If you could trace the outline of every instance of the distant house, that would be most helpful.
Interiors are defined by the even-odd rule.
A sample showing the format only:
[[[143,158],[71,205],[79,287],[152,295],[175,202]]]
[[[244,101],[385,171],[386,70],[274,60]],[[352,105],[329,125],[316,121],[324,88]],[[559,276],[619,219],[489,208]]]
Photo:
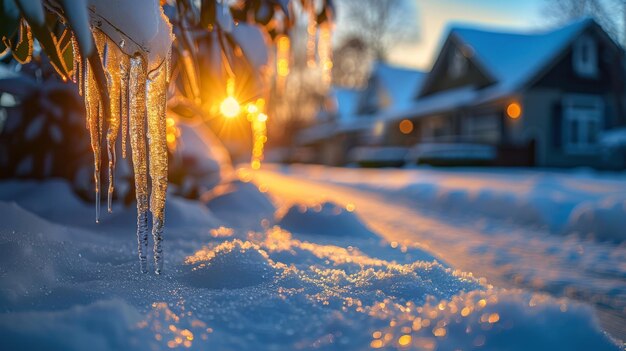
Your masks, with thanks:
[[[626,127],[626,74],[624,52],[593,19],[583,19],[552,31],[533,33],[516,33],[456,26],[451,29],[444,41],[431,71],[427,74],[377,63],[373,70],[366,89],[359,91],[336,91],[338,111],[332,118],[304,132],[300,144],[326,148],[332,162],[320,156],[317,161],[336,165],[359,160],[359,156],[379,154],[401,163],[517,165],[551,167],[587,166],[601,168],[623,168],[625,164],[624,149],[605,147],[601,141],[614,130]]]
[[[415,145],[409,155],[408,161],[449,164],[475,162],[500,165],[530,165],[554,167],[586,166],[602,168],[623,168],[624,156],[608,151],[599,142],[603,132],[626,125],[624,52],[594,20],[584,19],[553,31],[541,33],[511,33],[460,27],[451,29],[430,72],[410,105],[403,110],[389,111],[377,117],[385,123],[384,144],[401,146]]]
[[[384,122],[379,118],[385,113],[403,111],[410,107],[425,76],[424,72],[397,67],[382,63],[375,63],[365,89],[355,89],[333,88],[330,96],[331,102],[321,109],[316,122],[313,126],[301,132],[297,139],[298,144],[313,149],[314,158],[313,162],[335,165],[341,165],[351,161],[350,156],[350,151],[357,147],[380,145],[383,141]]]

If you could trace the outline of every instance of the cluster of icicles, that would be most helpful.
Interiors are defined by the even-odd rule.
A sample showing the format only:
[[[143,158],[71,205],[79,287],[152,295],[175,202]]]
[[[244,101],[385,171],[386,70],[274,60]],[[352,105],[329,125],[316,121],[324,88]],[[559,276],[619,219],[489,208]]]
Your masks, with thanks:
[[[112,198],[115,186],[116,142],[121,129],[122,149],[122,157],[126,159],[127,139],[129,137],[134,172],[137,206],[137,225],[138,247],[141,271],[147,273],[147,254],[149,229],[148,222],[149,218],[148,211],[152,212],[152,232],[154,243],[154,255],[155,273],[160,274],[163,266],[162,241],[164,222],[164,210],[167,186],[166,95],[169,78],[170,62],[169,55],[154,71],[148,72],[146,59],[141,54],[131,57],[122,52],[119,46],[99,30],[93,30],[95,43],[104,67],[110,99],[110,118],[106,135],[103,135],[104,117],[102,103],[93,73],[86,59],[81,58],[75,39],[73,43],[74,53],[74,81],[78,84],[80,94],[84,96],[88,129],[90,136],[94,159],[94,172],[96,203],[96,223],[100,217],[102,145],[105,138],[108,157],[108,211],[112,212]],[[151,183],[150,193],[147,189]]]
[[[319,68],[322,76],[322,82],[326,87],[330,86],[333,63],[332,50],[332,25],[328,22],[318,24],[315,19],[316,15],[314,10],[310,10],[309,15],[307,29],[307,41],[306,46],[307,62],[307,66],[312,69]]]
[[[264,146],[267,141],[267,126],[266,128],[267,115],[263,113],[259,113],[252,118],[253,144],[251,166],[254,170],[260,169],[262,160],[264,159]]]

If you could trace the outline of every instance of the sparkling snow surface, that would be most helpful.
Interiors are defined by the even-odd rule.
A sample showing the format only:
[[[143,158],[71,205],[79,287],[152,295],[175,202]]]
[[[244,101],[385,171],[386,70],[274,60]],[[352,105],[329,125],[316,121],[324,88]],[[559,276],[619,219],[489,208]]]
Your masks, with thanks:
[[[436,203],[410,203],[411,193],[381,189],[374,191],[355,188],[356,182],[366,183],[376,173],[398,189],[422,171],[385,171],[341,170],[301,167],[254,173],[239,171],[241,180],[201,203],[170,196],[166,205],[165,264],[163,276],[139,273],[134,232],[135,209],[114,204],[114,214],[103,216],[100,225],[93,224],[92,206],[74,197],[64,181],[28,182],[0,181],[0,338],[3,350],[110,350],[131,349],[294,350],[300,349],[361,350],[371,348],[431,350],[619,350],[620,346],[602,331],[593,305],[558,296],[572,296],[579,300],[605,304],[620,322],[614,308],[624,301],[625,248],[614,243],[602,243],[573,236],[561,236],[525,224],[475,212],[469,216],[459,209],[438,208]],[[621,180],[586,178],[584,191],[598,194],[620,184]],[[497,192],[499,186],[486,175],[461,183],[464,173],[458,173],[459,186],[489,187]],[[456,183],[453,175],[439,177],[429,170],[442,188]],[[350,186],[329,184],[323,173]],[[522,193],[522,186],[501,188]],[[535,291],[547,291],[556,298]]]

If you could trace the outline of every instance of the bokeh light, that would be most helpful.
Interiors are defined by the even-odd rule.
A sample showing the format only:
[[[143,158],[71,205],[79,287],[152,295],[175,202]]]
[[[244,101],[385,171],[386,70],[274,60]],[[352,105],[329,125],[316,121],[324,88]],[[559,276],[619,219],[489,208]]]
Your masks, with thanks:
[[[520,104],[516,102],[513,102],[507,106],[506,112],[508,117],[512,119],[517,119],[521,116],[522,112],[522,108]]]
[[[230,96],[229,95],[220,105],[220,111],[223,116],[227,118],[233,118],[237,117],[240,113],[241,111],[241,107],[239,103],[234,97]]]

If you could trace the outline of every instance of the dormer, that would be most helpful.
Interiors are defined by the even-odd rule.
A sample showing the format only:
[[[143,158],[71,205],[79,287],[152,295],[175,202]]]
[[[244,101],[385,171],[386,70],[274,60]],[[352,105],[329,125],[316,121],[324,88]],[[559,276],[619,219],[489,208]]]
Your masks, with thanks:
[[[598,44],[594,38],[588,34],[584,34],[575,40],[573,45],[572,64],[575,73],[581,77],[588,78],[593,78],[597,77],[599,69],[598,50]]]
[[[466,45],[458,39],[454,29],[446,40],[436,61],[420,92],[419,96],[426,96],[443,91],[470,86],[470,87],[481,88],[492,84],[496,82],[493,76],[480,63],[475,60],[473,48]]]

